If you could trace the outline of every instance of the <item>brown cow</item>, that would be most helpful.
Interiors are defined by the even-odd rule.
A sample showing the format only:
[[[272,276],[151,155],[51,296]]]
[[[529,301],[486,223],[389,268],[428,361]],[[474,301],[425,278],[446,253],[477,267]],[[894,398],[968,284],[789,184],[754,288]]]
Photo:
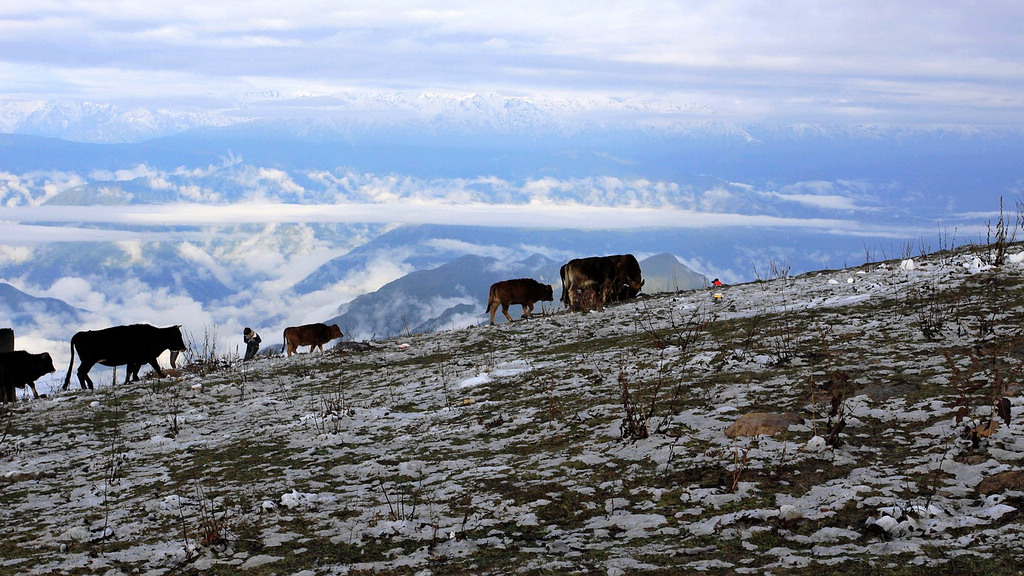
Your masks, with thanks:
[[[586,310],[593,306],[600,310],[606,302],[617,302],[635,297],[640,291],[644,283],[638,261],[631,254],[574,259],[562,266],[560,272],[563,290],[561,299],[564,305],[574,311]]]
[[[292,327],[288,327],[283,331],[284,347],[288,357],[297,352],[299,346],[310,346],[309,352],[312,353],[314,347],[318,348],[322,353],[324,344],[334,339],[341,338],[343,334],[337,324],[329,326],[322,323],[315,323]]]
[[[527,319],[533,311],[534,304],[538,301],[553,301],[553,290],[550,285],[540,283],[530,277],[498,282],[491,285],[488,298],[487,311],[490,315],[490,325],[494,325],[494,317],[500,304],[502,312],[509,322],[514,321],[508,312],[509,307],[514,304],[522,305],[523,310],[521,319]]]

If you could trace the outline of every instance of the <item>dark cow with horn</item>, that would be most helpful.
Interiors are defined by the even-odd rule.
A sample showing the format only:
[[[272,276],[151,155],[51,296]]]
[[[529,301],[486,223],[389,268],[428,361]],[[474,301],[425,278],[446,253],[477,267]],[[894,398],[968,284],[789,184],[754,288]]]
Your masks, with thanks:
[[[40,398],[35,386],[35,381],[43,375],[55,372],[52,359],[49,353],[43,353],[35,354],[20,350],[0,353],[0,403],[15,402],[16,398],[15,388],[22,389],[29,385],[35,398]]]
[[[500,305],[503,314],[510,322],[514,321],[508,312],[509,306],[517,304],[522,306],[522,319],[528,318],[532,312],[535,303],[539,301],[553,301],[553,290],[550,285],[541,283],[531,278],[522,278],[498,282],[491,285],[488,297],[487,311],[490,315],[490,325],[494,325],[495,315]]]
[[[73,336],[71,342],[71,360],[62,390],[66,390],[70,383],[76,349],[80,358],[80,364],[77,373],[81,387],[93,389],[93,383],[87,374],[96,363],[112,367],[122,365],[127,365],[125,384],[130,380],[138,381],[138,371],[142,365],[148,363],[160,377],[165,377],[157,361],[158,356],[167,350],[183,352],[186,348],[179,326],[160,328],[145,324],[124,325],[93,331],[80,331]]]
[[[283,331],[284,347],[288,357],[297,352],[298,346],[310,346],[309,353],[313,352],[314,347],[323,352],[322,346],[334,339],[340,338],[344,336],[337,324],[328,326],[322,323],[315,323],[292,327],[288,327]]]
[[[592,307],[602,310],[605,303],[622,301],[636,297],[644,284],[638,260],[631,254],[574,259],[562,266],[560,270],[563,290],[561,300],[565,306],[574,311],[586,310]]]

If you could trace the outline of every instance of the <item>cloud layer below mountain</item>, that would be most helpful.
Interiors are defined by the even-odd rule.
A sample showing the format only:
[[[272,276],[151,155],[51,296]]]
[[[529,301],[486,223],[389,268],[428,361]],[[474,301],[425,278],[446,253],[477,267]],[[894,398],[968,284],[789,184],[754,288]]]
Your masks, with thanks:
[[[99,207],[42,207],[5,209],[6,216],[17,221],[42,221],[56,223],[95,223],[159,227],[192,225],[219,226],[240,223],[261,224],[284,223],[357,223],[466,225],[496,227],[527,227],[588,230],[653,228],[719,228],[744,227],[789,228],[832,232],[838,234],[884,236],[911,236],[934,231],[934,223],[923,224],[912,223],[895,231],[891,225],[849,219],[784,217],[696,211],[671,208],[612,207],[544,204],[511,205],[474,203],[462,204],[404,202],[371,204],[308,204],[248,203],[218,206],[179,204],[159,206]],[[11,243],[138,238],[136,232],[61,227],[61,235],[55,238],[50,227],[1,224],[0,238]]]

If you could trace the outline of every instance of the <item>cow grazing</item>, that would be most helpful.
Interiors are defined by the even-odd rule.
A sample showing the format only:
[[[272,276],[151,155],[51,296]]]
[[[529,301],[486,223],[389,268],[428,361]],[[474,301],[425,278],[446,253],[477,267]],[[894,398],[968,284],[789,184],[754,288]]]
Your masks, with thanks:
[[[160,328],[145,324],[136,324],[125,326],[117,326],[94,331],[80,331],[71,338],[71,360],[62,390],[69,387],[76,349],[81,360],[77,373],[81,387],[93,389],[93,382],[88,375],[89,370],[97,363],[107,366],[127,365],[125,384],[130,380],[138,381],[138,371],[142,365],[148,363],[161,378],[165,376],[157,362],[157,357],[167,350],[183,352],[186,348],[179,326]]]
[[[287,327],[283,333],[284,347],[288,357],[297,352],[298,346],[310,346],[310,354],[316,346],[322,353],[324,344],[334,339],[340,338],[344,336],[337,324],[329,326],[322,323],[315,323],[292,327]]]
[[[35,386],[35,381],[42,376],[56,371],[49,353],[34,354],[24,351],[0,352],[0,403],[15,402],[16,398],[15,389],[23,389],[26,385],[31,387],[34,398],[40,398]]]
[[[522,279],[506,280],[492,284],[489,291],[487,311],[490,315],[490,324],[494,326],[494,318],[500,304],[502,312],[509,322],[514,321],[508,312],[510,306],[515,304],[522,305],[522,319],[528,318],[532,312],[535,303],[539,301],[553,301],[553,290],[550,285],[541,283],[529,278],[520,278]]]
[[[563,290],[561,300],[565,306],[574,311],[585,310],[593,306],[602,310],[604,303],[622,301],[636,297],[644,283],[639,264],[632,254],[573,259],[561,267],[560,272]]]

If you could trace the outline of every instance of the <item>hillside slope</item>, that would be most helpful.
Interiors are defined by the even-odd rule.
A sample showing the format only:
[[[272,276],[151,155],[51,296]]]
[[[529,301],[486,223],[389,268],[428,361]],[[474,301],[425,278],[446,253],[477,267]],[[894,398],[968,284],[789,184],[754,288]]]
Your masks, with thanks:
[[[0,570],[20,573],[275,574],[619,574],[642,573],[773,574],[985,574],[1018,572],[1024,553],[1021,409],[1018,405],[1024,349],[1024,269],[1017,245],[1005,265],[992,268],[993,251],[983,248],[727,287],[720,300],[704,289],[650,297],[583,315],[560,312],[500,326],[433,333],[312,354],[191,366],[163,380],[64,392],[15,405],[0,441],[0,522],[8,531],[0,546]],[[757,412],[775,414],[782,428],[736,429]],[[59,374],[39,385],[41,393],[59,382]]]

